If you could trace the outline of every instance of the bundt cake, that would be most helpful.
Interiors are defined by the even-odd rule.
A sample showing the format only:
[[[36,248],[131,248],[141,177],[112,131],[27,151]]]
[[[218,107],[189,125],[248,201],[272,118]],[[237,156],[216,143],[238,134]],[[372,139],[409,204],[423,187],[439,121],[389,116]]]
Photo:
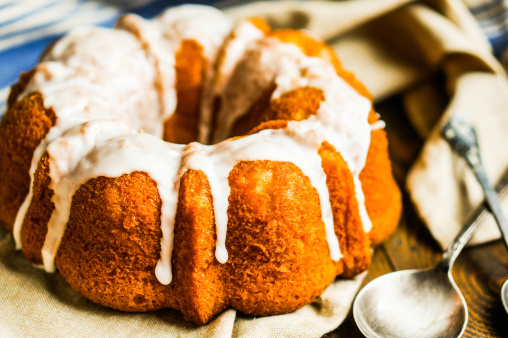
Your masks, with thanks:
[[[368,92],[352,75],[343,69],[331,48],[306,32],[287,30],[272,31],[262,19],[254,18],[235,24],[218,10],[206,6],[186,5],[168,10],[151,21],[130,14],[121,18],[114,29],[90,27],[75,29],[50,47],[33,70],[21,75],[18,83],[12,87],[6,113],[0,125],[0,220],[29,260],[50,272],[57,270],[74,290],[94,302],[123,311],[148,311],[170,307],[181,311],[186,320],[203,325],[225,309],[231,307],[251,315],[285,314],[313,301],[339,274],[349,278],[369,267],[372,246],[381,242],[396,228],[401,208],[400,194],[391,174],[383,123],[373,111]]]

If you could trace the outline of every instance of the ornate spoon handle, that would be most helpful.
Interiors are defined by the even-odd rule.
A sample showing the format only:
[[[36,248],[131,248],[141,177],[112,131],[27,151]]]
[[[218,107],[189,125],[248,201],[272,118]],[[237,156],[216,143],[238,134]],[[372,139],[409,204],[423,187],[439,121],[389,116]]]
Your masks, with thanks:
[[[508,222],[502,213],[498,198],[496,193],[489,181],[482,163],[475,128],[464,119],[458,116],[453,116],[448,123],[443,126],[442,131],[443,136],[455,151],[466,160],[466,162],[473,171],[484,191],[486,199],[486,203],[495,218],[505,243],[508,249]],[[471,234],[465,234],[467,238],[466,242],[462,244],[461,248],[465,245],[477,228],[475,228]],[[506,172],[500,182],[501,186],[506,178]],[[453,264],[454,259],[450,258],[450,263]]]

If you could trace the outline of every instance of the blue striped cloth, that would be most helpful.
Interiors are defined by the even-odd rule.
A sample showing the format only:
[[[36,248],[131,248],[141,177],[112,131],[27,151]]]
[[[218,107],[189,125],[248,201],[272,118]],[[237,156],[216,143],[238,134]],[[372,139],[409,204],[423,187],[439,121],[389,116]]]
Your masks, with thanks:
[[[487,36],[493,48],[494,55],[503,62],[505,66],[508,66],[508,0],[484,0],[472,2],[469,5],[470,10]]]
[[[4,112],[6,99],[11,85],[15,82],[21,72],[31,69],[35,64],[39,56],[47,45],[73,27],[81,25],[91,25],[112,26],[118,16],[125,12],[133,12],[147,18],[153,17],[166,8],[189,1],[173,0],[110,0],[96,1],[74,0],[0,0],[0,115]],[[476,18],[488,37],[492,45],[494,54],[508,65],[508,0],[493,0],[473,1],[469,0],[471,11]],[[210,4],[218,3],[217,0],[200,0],[193,3]],[[228,0],[224,3],[238,3],[239,1]]]
[[[183,0],[111,0],[97,1],[75,0],[0,0],[0,117],[4,113],[6,101],[11,85],[16,82],[21,72],[31,69],[36,63],[41,53],[50,43],[73,27],[84,25],[112,26],[120,15],[126,12],[132,12],[147,18],[153,17],[166,8],[188,2]],[[219,2],[216,0],[191,1],[200,4],[213,4]]]

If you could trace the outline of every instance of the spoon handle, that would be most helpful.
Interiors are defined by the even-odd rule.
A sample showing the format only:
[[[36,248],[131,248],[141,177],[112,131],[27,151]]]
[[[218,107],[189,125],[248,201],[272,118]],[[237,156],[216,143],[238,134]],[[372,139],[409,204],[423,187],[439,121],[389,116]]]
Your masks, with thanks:
[[[501,206],[495,192],[488,179],[484,169],[480,161],[474,165],[473,170],[484,191],[487,203],[489,208],[496,220],[501,233],[503,239],[507,248],[508,248],[508,222],[502,213]]]
[[[500,230],[505,243],[508,248],[508,224],[501,210],[498,198],[488,179],[482,163],[475,129],[468,121],[458,115],[451,117],[449,121],[442,127],[442,134],[453,150],[463,157],[468,165],[473,171],[483,189],[486,199],[486,204],[494,216]],[[478,211],[473,215],[472,222],[461,230],[443,256],[442,260],[437,265],[438,268],[450,269],[458,255],[465,245],[476,231],[478,225],[486,213],[486,210]],[[506,171],[498,186],[501,185],[500,189],[504,189],[507,173]]]
[[[463,118],[459,116],[454,116],[449,121],[442,129],[443,136],[454,150],[465,159],[468,165],[473,171],[481,186],[485,195],[487,204],[495,218],[506,246],[508,247],[508,222],[502,212],[500,204],[495,192],[487,177],[481,158],[477,138],[476,132],[473,126]]]
[[[459,254],[475,233],[479,225],[488,214],[489,210],[485,204],[481,204],[475,211],[466,224],[461,229],[452,242],[448,247],[440,260],[435,267],[441,268],[445,271],[450,270]],[[497,198],[501,198],[508,195],[508,170],[504,172],[504,173],[496,186],[497,194]]]

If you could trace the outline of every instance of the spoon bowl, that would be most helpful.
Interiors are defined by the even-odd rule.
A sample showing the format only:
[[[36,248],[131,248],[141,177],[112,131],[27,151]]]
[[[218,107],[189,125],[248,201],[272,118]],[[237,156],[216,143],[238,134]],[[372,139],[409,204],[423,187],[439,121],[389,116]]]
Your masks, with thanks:
[[[501,298],[503,306],[506,312],[508,313],[508,278],[503,284],[502,288],[501,289]]]
[[[466,303],[462,295],[449,275],[438,266],[437,268],[421,270],[407,270],[390,273],[376,279],[363,288],[354,304],[353,313],[360,331],[368,337],[459,337],[465,330],[468,316]]]

